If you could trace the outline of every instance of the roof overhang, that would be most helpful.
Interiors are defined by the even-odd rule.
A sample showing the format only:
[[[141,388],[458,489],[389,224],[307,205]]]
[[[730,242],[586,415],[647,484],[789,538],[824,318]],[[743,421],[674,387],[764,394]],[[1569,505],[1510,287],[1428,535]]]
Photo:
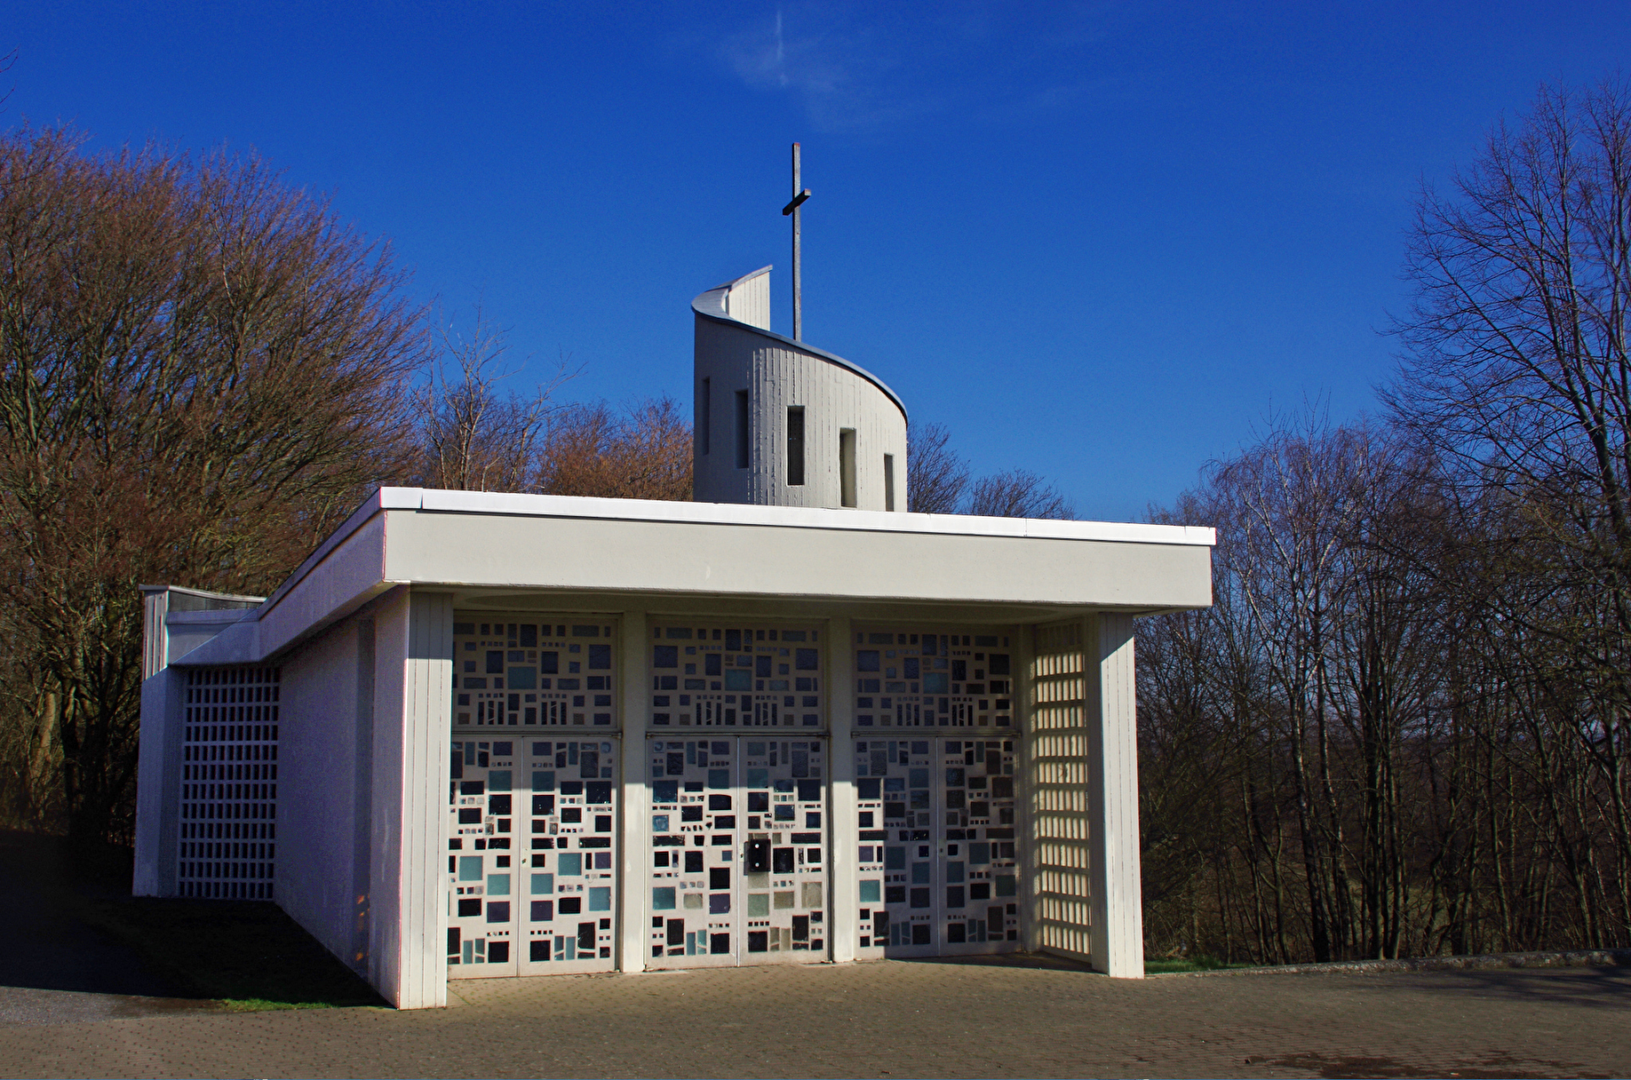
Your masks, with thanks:
[[[823,613],[994,622],[1036,622],[1099,609],[1145,614],[1210,606],[1212,528],[1084,522],[381,488],[273,594],[212,641],[171,662],[186,665],[261,662],[297,644],[391,589],[407,586],[453,592],[456,606],[498,609],[704,611],[817,616]]]

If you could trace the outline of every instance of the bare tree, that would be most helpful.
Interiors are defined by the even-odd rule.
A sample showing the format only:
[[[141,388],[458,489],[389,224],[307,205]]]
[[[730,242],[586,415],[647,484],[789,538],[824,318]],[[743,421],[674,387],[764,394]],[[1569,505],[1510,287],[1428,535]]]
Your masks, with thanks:
[[[666,397],[644,401],[619,414],[604,402],[566,408],[552,416],[539,456],[535,478],[536,489],[550,494],[685,501],[692,498],[692,430],[675,401]]]
[[[365,481],[397,469],[407,448],[403,380],[425,357],[420,312],[399,297],[400,278],[386,251],[339,224],[324,203],[287,187],[258,159],[215,155],[196,162],[155,149],[92,156],[68,130],[21,130],[0,137],[0,586],[6,600],[0,622],[8,653],[0,709],[9,749],[28,747],[35,757],[7,755],[7,795],[15,777],[31,785],[26,812],[88,838],[127,830],[134,778],[141,624],[140,582],[176,580],[237,592],[264,591],[281,579],[359,498]]]
[[[933,423],[908,426],[908,511],[922,513],[957,513],[970,480],[968,465],[949,446],[950,434],[943,426]]]
[[[1151,620],[1140,628],[1141,797],[1150,815],[1147,925],[1154,952],[1194,949],[1262,960],[1631,945],[1631,622],[1631,498],[1631,376],[1624,325],[1631,292],[1631,94],[1613,82],[1581,92],[1544,88],[1530,114],[1497,129],[1447,193],[1422,193],[1408,263],[1418,300],[1396,328],[1407,350],[1387,425],[1274,424],[1261,439],[1211,470],[1171,516],[1219,526],[1213,609]]]
[[[1017,469],[975,479],[967,462],[950,447],[950,433],[940,424],[913,425],[908,431],[909,511],[924,513],[959,513],[988,516],[1072,519],[1075,515],[1069,505],[1045,479],[1032,472]]]
[[[547,421],[556,408],[551,399],[558,388],[581,372],[563,356],[548,383],[540,384],[531,398],[500,394],[498,384],[513,373],[502,368],[507,352],[506,334],[493,326],[478,304],[469,335],[461,335],[450,325],[444,326],[441,336],[443,350],[412,399],[421,428],[418,471],[419,483],[435,488],[484,491],[525,491],[531,482]]]
[[[973,483],[965,512],[973,515],[1026,518],[1061,519],[1075,519],[1074,511],[1059,493],[1039,475],[1025,470],[1016,469],[980,478]]]
[[[1631,310],[1631,88],[1617,79],[1583,90],[1543,86],[1532,110],[1513,126],[1497,125],[1473,166],[1455,177],[1448,193],[1426,189],[1419,201],[1408,266],[1419,300],[1395,328],[1408,349],[1400,382],[1387,398],[1401,421],[1453,466],[1468,521],[1464,540],[1486,546],[1466,560],[1480,571],[1478,609],[1525,648],[1501,658],[1514,687],[1536,695],[1530,714],[1536,730],[1558,754],[1575,753],[1590,776],[1570,793],[1550,780],[1544,788],[1553,825],[1580,833],[1593,818],[1607,822],[1610,838],[1602,852],[1558,838],[1582,858],[1568,869],[1570,887],[1584,905],[1605,881],[1617,914],[1608,926],[1597,911],[1592,943],[1631,938],[1631,631],[1631,360],[1627,353],[1627,317]]]

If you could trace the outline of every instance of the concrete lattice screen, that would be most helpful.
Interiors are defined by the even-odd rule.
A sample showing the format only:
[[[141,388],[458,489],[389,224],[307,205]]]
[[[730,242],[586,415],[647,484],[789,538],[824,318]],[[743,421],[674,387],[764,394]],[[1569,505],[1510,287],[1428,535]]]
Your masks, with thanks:
[[[186,675],[177,874],[180,896],[214,899],[272,899],[275,862],[280,670],[276,667],[239,667],[189,670]]]
[[[1033,866],[1031,893],[1036,944],[1043,948],[1088,960],[1091,955],[1091,844],[1088,798],[1088,763],[1087,692],[1082,622],[1075,621],[1036,628],[1031,680],[1032,707],[1028,723],[1031,782],[1027,790]]]

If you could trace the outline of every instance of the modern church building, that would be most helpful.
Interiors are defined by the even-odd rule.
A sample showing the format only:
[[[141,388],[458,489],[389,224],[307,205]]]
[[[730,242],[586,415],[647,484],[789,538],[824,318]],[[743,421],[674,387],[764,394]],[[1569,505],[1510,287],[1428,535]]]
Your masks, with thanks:
[[[1211,603],[1210,528],[907,514],[907,414],[880,379],[850,362],[769,330],[769,268],[695,299],[695,502],[678,503],[388,488],[377,491],[268,598],[230,597],[169,585],[148,588],[135,892],[148,896],[271,899],[400,1008],[442,1006],[449,979],[1037,951],[1077,958],[1112,976],[1142,976],[1133,620]]]

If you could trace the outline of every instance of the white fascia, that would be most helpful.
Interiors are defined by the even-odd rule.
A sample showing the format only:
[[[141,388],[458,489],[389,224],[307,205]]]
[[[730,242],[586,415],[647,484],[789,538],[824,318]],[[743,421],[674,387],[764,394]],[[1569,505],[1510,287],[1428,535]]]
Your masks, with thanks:
[[[1214,546],[1215,530],[1205,527],[918,514],[808,508],[612,499],[401,488],[379,488],[260,606],[249,611],[212,640],[170,663],[182,666],[258,663],[342,618],[393,587],[482,583],[461,573],[439,574],[434,551],[411,560],[417,569],[400,578],[389,575],[387,519],[404,511],[410,522],[425,516],[508,521],[501,533],[525,519],[551,519],[588,526],[621,522],[642,523],[641,534],[669,524],[690,551],[709,536],[733,537],[739,551],[743,527],[783,533],[784,546],[805,547],[819,539],[809,531],[832,533],[832,548],[847,547],[844,535],[888,536],[890,557],[909,559],[920,544],[946,559],[948,543],[969,546],[966,574],[980,577],[982,561],[1033,550],[1027,541],[1040,542],[1056,562],[1059,541],[1085,543],[1081,559],[1092,562],[1108,551],[1140,564],[1148,561],[1126,545],[1192,550]],[[1152,600],[1151,607],[1195,607],[1210,603],[1206,555],[1183,556],[1181,577],[1191,579],[1178,602]],[[677,571],[671,584],[656,580],[628,583],[633,589],[712,592],[692,574]],[[531,582],[508,578],[488,584],[551,588],[570,587],[570,582],[556,579]],[[470,540],[479,545],[489,531],[470,519]],[[1036,595],[991,598],[1037,603]],[[773,586],[760,584],[746,591],[764,596]],[[854,588],[839,588],[832,596],[855,596]],[[412,549],[412,534],[422,531],[411,527],[402,539]],[[1129,594],[1115,601],[1122,604],[1143,602]],[[844,576],[841,561],[827,575]],[[1158,558],[1151,568],[1176,564]],[[458,563],[461,553],[454,551],[447,560]],[[610,588],[603,579],[591,588]]]

